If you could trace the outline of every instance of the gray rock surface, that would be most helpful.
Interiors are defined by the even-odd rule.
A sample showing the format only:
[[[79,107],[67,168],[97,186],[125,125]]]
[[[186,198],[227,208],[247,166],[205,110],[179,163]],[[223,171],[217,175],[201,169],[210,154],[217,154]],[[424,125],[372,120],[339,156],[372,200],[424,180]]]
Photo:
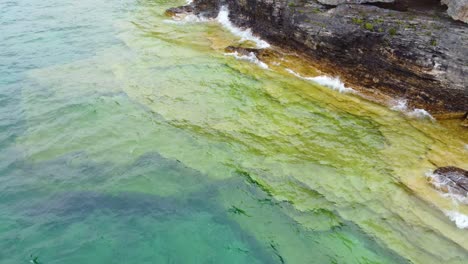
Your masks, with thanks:
[[[444,167],[439,168],[434,171],[434,176],[431,180],[431,183],[438,189],[444,192],[446,192],[459,195],[464,197],[468,197],[468,171],[452,166]]]
[[[332,5],[349,4],[354,4],[371,3],[375,3],[379,2],[390,3],[395,1],[393,0],[318,0],[320,3],[328,5]]]
[[[424,108],[432,114],[453,113],[461,118],[468,110],[468,44],[468,25],[453,21],[445,12],[438,1],[433,1],[434,8],[429,13],[426,5],[424,11],[412,10],[403,12],[371,5],[342,4],[335,7],[321,4],[316,1],[287,0],[193,0],[194,14],[202,14],[209,17],[216,17],[222,5],[229,6],[231,22],[240,27],[249,27],[256,34],[275,45],[300,52],[310,59],[311,63],[331,75],[339,75],[346,83],[364,88],[371,92],[376,91],[395,98],[408,99],[409,107]]]
[[[455,19],[458,20],[468,23],[468,0],[441,0],[442,3],[447,5],[448,6],[448,10],[447,11],[450,16]]]

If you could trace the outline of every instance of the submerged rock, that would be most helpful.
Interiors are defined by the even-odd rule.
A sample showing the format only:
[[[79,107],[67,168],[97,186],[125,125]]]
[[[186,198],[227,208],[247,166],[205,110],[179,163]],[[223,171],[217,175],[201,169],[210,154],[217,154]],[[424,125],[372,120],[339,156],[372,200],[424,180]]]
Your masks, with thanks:
[[[255,53],[253,54],[257,55],[263,50],[261,49],[251,48],[247,48],[235,46],[229,46],[225,48],[225,50],[226,52],[231,53],[237,52],[239,54],[244,55],[248,55],[251,53]]]
[[[237,54],[246,56],[253,53],[256,56],[264,61],[268,62],[272,60],[273,58],[277,59],[283,57],[279,53],[273,50],[269,49],[252,48],[248,48],[237,46],[229,46],[225,48],[225,52],[230,53],[239,53]]]
[[[447,167],[442,167],[435,170],[431,176],[430,179],[431,184],[439,190],[448,193],[463,196],[461,197],[468,198],[468,171],[463,169],[451,166]]]
[[[440,3],[432,1],[422,6],[413,4],[409,10],[404,12],[391,9],[387,4],[381,7],[373,5],[342,4],[334,7],[314,1],[260,0],[243,1],[235,0],[194,0],[191,5],[194,9],[193,13],[213,18],[217,16],[222,6],[228,7],[230,21],[237,26],[251,28],[253,32],[271,43],[286,49],[292,49],[300,52],[307,57],[312,65],[329,75],[336,75],[352,86],[359,87],[367,94],[383,95],[408,100],[408,108],[422,108],[428,110],[431,114],[454,113],[458,118],[468,111],[468,45],[468,25],[456,22],[447,16]]]
[[[184,13],[192,13],[194,10],[193,6],[189,5],[185,5],[187,6],[174,7],[167,10],[166,10],[165,14],[168,16],[173,16]]]

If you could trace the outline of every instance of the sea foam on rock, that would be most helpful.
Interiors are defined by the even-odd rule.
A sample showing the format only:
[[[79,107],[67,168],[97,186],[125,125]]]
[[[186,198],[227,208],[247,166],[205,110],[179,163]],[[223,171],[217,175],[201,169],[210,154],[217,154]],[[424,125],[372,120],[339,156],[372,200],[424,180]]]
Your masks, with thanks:
[[[403,99],[397,99],[399,100],[394,100],[392,104],[390,106],[392,110],[398,111],[403,113],[407,116],[418,119],[428,119],[434,121],[435,121],[435,119],[430,113],[423,109],[417,108],[411,109],[408,107],[408,103],[407,100]]]
[[[219,11],[219,13],[217,17],[216,16],[216,20],[233,34],[241,38],[241,41],[250,41],[255,43],[258,49],[259,48],[267,48],[271,45],[267,42],[254,35],[253,34],[250,28],[245,28],[245,29],[234,26],[232,22],[230,21],[229,16],[229,11],[227,7],[226,6],[222,6]]]
[[[258,59],[254,52],[250,52],[245,54],[240,53],[236,51],[228,53],[225,53],[226,56],[232,56],[239,60],[247,61],[255,64],[264,69],[268,69],[269,68],[268,65]]]
[[[411,109],[426,109],[413,113],[416,117],[427,113],[439,117],[448,112],[454,117],[461,117],[468,111],[468,87],[465,80],[468,75],[468,46],[462,44],[468,40],[468,25],[461,23],[455,23],[444,14],[439,2],[428,2],[434,15],[430,15],[426,12],[412,10],[401,12],[385,7],[394,4],[386,3],[347,4],[351,1],[335,1],[336,6],[322,4],[317,1],[257,0],[242,1],[236,0],[194,0],[191,6],[194,14],[216,19],[227,28],[242,39],[255,41],[257,47],[266,47],[268,43],[301,52],[321,71],[327,75],[340,76],[341,80],[355,87],[362,88],[363,92],[370,95],[382,94],[386,97],[406,98]],[[395,0],[396,5],[401,0]]]
[[[457,210],[460,204],[468,205],[468,171],[457,167],[448,166],[438,168],[432,172],[427,173],[426,175],[431,185],[436,189],[441,192],[441,195],[452,200],[455,208],[448,210],[444,210],[444,214],[452,221],[453,221],[459,229],[468,229],[468,215],[462,213]]]
[[[459,229],[468,229],[468,215],[463,214],[457,211],[446,211],[444,212],[447,217],[449,217],[450,220],[454,222]]]
[[[321,85],[333,89],[331,90],[336,90],[342,93],[349,93],[356,92],[351,88],[346,87],[344,83],[337,77],[324,76],[324,75],[320,76],[310,77],[304,77],[290,69],[286,69],[286,71],[301,79],[311,81]]]
[[[468,204],[468,171],[463,169],[451,166],[437,168],[433,173],[428,173],[429,182],[438,190],[444,193],[448,196],[455,200],[464,204]]]

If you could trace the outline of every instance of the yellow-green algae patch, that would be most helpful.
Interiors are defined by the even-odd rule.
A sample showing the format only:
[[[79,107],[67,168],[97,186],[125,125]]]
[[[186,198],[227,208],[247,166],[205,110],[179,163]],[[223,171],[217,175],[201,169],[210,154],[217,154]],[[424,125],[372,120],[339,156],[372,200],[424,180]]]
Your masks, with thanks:
[[[381,248],[387,249],[415,263],[462,263],[468,256],[468,236],[443,214],[443,210],[456,210],[468,216],[468,209],[464,204],[456,207],[427,184],[424,174],[438,166],[452,165],[466,168],[467,160],[466,140],[455,130],[429,120],[420,120],[363,99],[355,94],[343,94],[295,76],[285,71],[285,67],[293,66],[302,75],[307,76],[319,73],[306,65],[281,64],[264,69],[254,64],[224,55],[224,47],[240,42],[214,22],[191,24],[168,23],[162,11],[174,3],[159,1],[136,8],[126,20],[115,23],[120,43],[99,50],[91,57],[31,71],[28,78],[38,86],[23,87],[21,102],[27,129],[16,141],[31,164],[41,164],[73,154],[78,157],[66,161],[80,171],[82,164],[91,161],[102,166],[110,164],[119,168],[116,172],[106,172],[103,185],[90,180],[63,182],[54,186],[46,177],[38,180],[38,185],[48,190],[74,192],[89,191],[116,194],[129,192],[168,197],[202,192],[210,184],[222,186],[215,196],[217,209],[226,212],[227,218],[256,239],[266,243],[277,262],[283,258],[293,263],[300,263],[321,255],[297,255],[299,251],[307,252],[307,243],[317,243],[344,263],[358,263],[366,258],[370,261],[391,263],[391,259],[369,248],[367,236]],[[156,152],[167,166],[159,170],[121,169],[137,167],[143,156]],[[199,212],[192,215],[193,221],[177,219],[181,226],[191,231],[197,224],[218,226],[208,213]],[[174,226],[167,222],[154,226],[142,219],[143,226],[163,231]],[[236,242],[228,249],[243,252],[255,247]],[[275,206],[263,208],[261,202],[244,201],[258,196]],[[355,255],[363,258],[351,259],[345,245],[356,250]],[[293,223],[300,227],[298,234],[291,233],[287,226]],[[256,186],[255,190],[244,190],[238,179],[246,180],[246,186]],[[301,246],[301,235],[314,237]],[[261,253],[257,258],[266,262],[270,259]],[[352,232],[353,228],[363,231],[362,237]],[[229,237],[236,237],[235,232],[226,231]],[[286,226],[276,220],[288,219]],[[174,240],[174,246],[181,242],[183,237]],[[349,228],[335,234],[344,225]]]

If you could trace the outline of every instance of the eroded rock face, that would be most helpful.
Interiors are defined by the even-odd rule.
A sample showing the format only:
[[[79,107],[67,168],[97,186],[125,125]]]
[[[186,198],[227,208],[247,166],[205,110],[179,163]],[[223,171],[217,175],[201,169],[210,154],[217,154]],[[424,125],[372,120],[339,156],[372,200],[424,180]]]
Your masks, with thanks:
[[[467,199],[468,195],[468,171],[452,166],[447,167],[443,167],[436,169],[430,179],[431,184],[439,190],[444,192],[458,195]]]
[[[376,2],[391,3],[395,1],[393,0],[319,0],[317,1],[323,4],[329,5],[333,5],[346,4],[354,4],[371,3],[378,3]]]
[[[445,4],[448,8],[447,12],[453,19],[462,21],[468,24],[468,0],[440,0],[441,4]],[[334,6],[344,4],[355,4],[376,3],[395,3],[397,4],[411,2],[418,2],[418,0],[316,0],[320,3],[327,5],[332,5]],[[424,3],[429,1],[419,0],[419,2]]]
[[[448,6],[448,10],[447,11],[450,16],[455,19],[458,20],[468,23],[468,0],[441,0],[442,3],[447,5]]]
[[[464,127],[468,128],[468,111],[465,115],[461,125]]]
[[[230,20],[237,26],[251,28],[253,32],[275,45],[301,52],[306,55],[314,66],[331,75],[338,75],[348,84],[365,88],[372,93],[376,91],[397,98],[407,99],[410,107],[427,109],[431,114],[446,113],[455,113],[461,118],[468,110],[468,45],[468,25],[455,22],[446,16],[443,11],[437,15],[420,12],[401,12],[370,5],[344,4],[332,7],[314,1],[266,0],[193,0],[193,13],[216,18],[222,5],[228,6],[230,13]]]

